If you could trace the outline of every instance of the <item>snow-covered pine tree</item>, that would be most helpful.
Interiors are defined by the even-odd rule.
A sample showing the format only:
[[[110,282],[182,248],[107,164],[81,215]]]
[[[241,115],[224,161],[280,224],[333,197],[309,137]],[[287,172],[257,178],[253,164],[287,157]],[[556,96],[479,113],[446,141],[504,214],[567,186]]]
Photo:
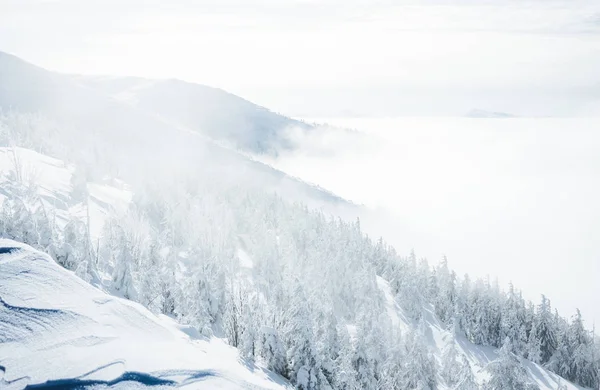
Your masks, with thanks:
[[[104,267],[110,271],[112,278],[111,283],[111,287],[121,295],[128,299],[137,299],[137,294],[133,277],[134,258],[132,251],[132,243],[127,233],[122,225],[116,219],[109,219],[105,224],[103,232],[101,254]],[[87,232],[82,230],[78,233],[79,237],[85,237]],[[79,240],[84,242],[83,238]]]
[[[538,319],[534,318],[531,330],[530,329],[528,341],[526,347],[526,355],[528,359],[535,363],[541,364],[542,356],[541,342],[539,338],[538,323]]]
[[[515,348],[511,346],[511,340],[507,337],[502,347],[498,353],[498,358],[489,364],[486,368],[490,375],[490,379],[484,385],[484,390],[535,390],[540,388],[529,379],[527,372],[521,364],[518,357],[512,352]]]
[[[346,326],[340,329],[340,352],[336,366],[335,379],[334,383],[336,389],[355,390],[363,389],[357,379],[357,374],[355,370],[353,362],[354,356],[354,349],[352,341]]]
[[[381,373],[378,382],[378,388],[384,390],[400,389],[404,386],[405,376],[405,361],[407,358],[404,354],[404,344],[399,331],[397,330],[392,330],[389,336],[387,354],[385,361],[384,361],[380,370]]]
[[[260,354],[268,369],[283,376],[287,376],[287,365],[285,349],[276,329],[268,326],[262,326],[260,330],[260,339],[259,346]]]
[[[564,324],[556,323],[556,335],[555,348],[552,355],[546,364],[547,367],[552,371],[565,378],[571,378],[571,361],[572,357],[571,352],[569,349],[569,344],[567,328]]]
[[[161,268],[163,265],[163,260],[159,248],[159,238],[154,236],[149,246],[147,255],[144,262],[140,267],[141,270],[138,291],[138,298],[140,303],[155,313],[160,313],[163,301],[160,291],[161,285],[160,276],[161,278]]]
[[[578,308],[575,315],[572,318],[571,323],[567,332],[567,341],[568,345],[567,349],[570,353],[571,358],[570,361],[569,375],[567,379],[576,381],[584,386],[594,388],[599,386],[597,366],[595,365],[594,346],[590,333],[584,328],[582,316]]]
[[[436,379],[437,375],[435,362],[432,356],[428,350],[423,338],[423,334],[418,330],[411,330],[407,335],[405,339],[405,352],[404,354],[407,358],[405,362],[405,380],[403,388],[410,389],[420,389],[435,390],[437,387]]]
[[[444,256],[441,261],[435,272],[437,279],[437,289],[438,294],[433,299],[435,307],[436,313],[442,322],[448,323],[453,316],[455,311],[456,299],[456,277],[454,273],[450,271],[448,267],[447,258]]]
[[[290,304],[285,314],[285,325],[286,333],[285,338],[287,346],[287,358],[288,364],[287,371],[290,381],[300,390],[315,390],[319,389],[319,379],[323,376],[319,369],[318,358],[314,344],[310,312],[308,311],[306,297],[299,281],[295,280],[293,284],[292,296],[290,300]]]
[[[257,311],[256,297],[253,297],[251,292],[246,292],[247,299],[245,303],[243,304],[241,314],[241,322],[242,326],[239,345],[240,354],[250,362],[255,362],[256,349],[258,338],[256,326],[258,321],[254,318]]]
[[[357,331],[354,352],[352,358],[352,366],[356,376],[356,381],[360,387],[364,389],[371,388],[375,388],[377,382],[373,358],[372,360],[368,353],[368,346],[365,339],[368,335],[364,333],[364,328],[358,328]]]
[[[536,318],[537,339],[539,340],[541,353],[540,358],[540,363],[544,364],[550,360],[554,353],[557,347],[556,325],[553,318],[552,314],[550,301],[546,297],[545,295],[542,295],[542,299],[540,304],[537,309]]]
[[[465,274],[460,284],[459,290],[457,295],[457,299],[455,312],[455,316],[458,320],[458,324],[463,333],[467,336],[468,339],[472,339],[471,331],[471,327],[474,321],[473,320],[472,309],[469,304],[470,300],[471,282],[469,276]]]
[[[53,210],[45,207],[44,203],[38,197],[38,204],[39,204],[34,213],[33,218],[39,240],[35,247],[49,254],[51,257],[56,258],[56,251],[58,243],[58,233],[55,218],[55,214]]]
[[[336,317],[331,311],[324,313],[324,318],[325,322],[317,345],[317,350],[320,357],[322,370],[329,383],[335,388],[335,372],[336,372],[341,349],[340,338],[338,332],[338,322]]]
[[[480,387],[476,380],[474,376],[470,365],[466,357],[461,354],[459,360],[459,370],[457,374],[457,379],[453,389],[458,390],[479,390]]]
[[[397,300],[401,306],[412,319],[417,320],[421,319],[424,301],[423,294],[426,290],[419,281],[424,280],[418,277],[417,264],[417,259],[413,250],[407,260],[401,264],[401,268],[397,271],[392,285],[397,295]]]
[[[62,239],[57,249],[56,258],[57,262],[67,269],[76,270],[81,263],[87,260],[86,255],[87,249],[85,245],[84,246],[87,228],[83,222],[77,218],[73,218],[64,226]]]
[[[458,382],[461,378],[459,376],[461,367],[460,366],[458,353],[456,348],[454,336],[448,338],[442,352],[441,361],[441,369],[440,374],[442,378],[445,382],[448,388],[453,388]]]
[[[521,340],[521,336],[523,333],[522,329],[525,325],[524,310],[524,304],[521,300],[519,295],[515,292],[513,284],[509,282],[509,288],[502,306],[501,325],[500,338],[505,339],[508,337],[511,341],[510,346],[515,349],[513,352],[518,355],[523,355],[525,348],[523,340]]]

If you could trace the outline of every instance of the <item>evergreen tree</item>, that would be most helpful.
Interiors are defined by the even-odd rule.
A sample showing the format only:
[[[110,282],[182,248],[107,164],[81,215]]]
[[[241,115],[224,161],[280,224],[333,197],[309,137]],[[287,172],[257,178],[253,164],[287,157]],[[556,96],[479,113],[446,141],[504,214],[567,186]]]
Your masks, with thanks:
[[[256,322],[253,314],[256,313],[257,308],[254,299],[248,299],[248,302],[243,307],[241,320],[243,327],[241,334],[239,347],[241,355],[249,361],[254,362],[255,358],[257,339]]]
[[[456,301],[456,275],[449,271],[446,257],[444,256],[440,264],[436,269],[437,283],[437,289],[438,293],[434,300],[434,302],[436,313],[442,322],[448,323],[454,314]]]
[[[261,336],[260,343],[260,353],[266,364],[268,369],[283,376],[287,376],[287,365],[285,351],[277,332],[274,328],[263,326],[260,331]]]
[[[577,309],[575,314],[568,329],[566,340],[568,344],[567,349],[570,353],[571,358],[569,362],[569,375],[567,378],[575,381],[587,387],[598,387],[598,373],[593,350],[594,348],[593,341],[588,331],[584,328],[583,321],[580,311]]]
[[[569,343],[566,329],[562,328],[558,328],[558,335],[556,339],[556,345],[553,354],[546,364],[549,369],[559,375],[565,378],[571,378],[571,353],[569,350]]]
[[[471,368],[469,363],[464,355],[460,355],[460,359],[459,368],[457,375],[456,383],[453,388],[457,390],[479,390],[479,386],[474,376]]]
[[[540,362],[544,363],[548,362],[554,353],[557,347],[557,337],[551,309],[550,302],[543,294],[542,299],[537,311],[537,339],[539,340],[541,353]]]
[[[537,319],[534,319],[532,327],[530,331],[527,346],[527,358],[535,363],[541,363],[542,358],[541,343],[539,337],[538,339],[539,332],[538,330]]]
[[[407,335],[405,342],[405,353],[406,359],[404,388],[409,389],[427,389],[432,390],[436,389],[436,368],[435,363],[425,344],[421,333],[411,330]]]
[[[442,353],[441,362],[441,371],[440,373],[448,388],[452,388],[458,383],[460,379],[460,373],[461,367],[458,358],[458,353],[456,349],[454,337],[451,337],[446,343]]]
[[[502,347],[499,351],[499,355],[497,359],[487,365],[486,369],[490,374],[490,378],[484,387],[487,390],[530,390],[539,389],[536,385],[531,382],[526,371],[521,364],[518,358],[512,351],[515,348],[511,346],[511,340],[507,337]]]
[[[353,369],[356,374],[356,381],[361,389],[375,388],[376,384],[375,369],[373,365],[373,361],[367,353],[367,345],[364,338],[365,336],[361,331],[357,336],[356,344],[352,358],[352,365]]]
[[[141,268],[145,271],[141,272],[138,291],[138,296],[140,303],[155,313],[160,313],[163,302],[161,291],[161,276],[162,258],[159,249],[158,239],[156,236],[150,245],[145,261]]]
[[[134,263],[134,259],[132,255],[131,244],[123,230],[119,227],[119,236],[114,238],[117,240],[114,247],[115,253],[113,253],[114,265],[112,284],[113,288],[121,294],[127,299],[136,299],[137,295],[135,290],[132,272],[132,268]]]
[[[293,291],[293,296],[290,302],[290,306],[286,314],[286,330],[287,356],[288,365],[287,372],[290,380],[298,389],[305,390],[319,389],[319,380],[322,375],[319,369],[313,338],[310,321],[310,315],[306,303],[306,298],[303,290],[298,281],[295,280],[296,287]]]

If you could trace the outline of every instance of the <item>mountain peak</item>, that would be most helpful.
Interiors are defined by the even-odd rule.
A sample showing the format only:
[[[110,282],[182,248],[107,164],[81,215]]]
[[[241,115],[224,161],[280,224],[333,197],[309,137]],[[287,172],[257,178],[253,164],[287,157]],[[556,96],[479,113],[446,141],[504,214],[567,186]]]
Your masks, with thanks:
[[[480,109],[471,109],[466,115],[467,117],[474,118],[511,118],[516,117],[516,115],[504,112],[488,111]]]

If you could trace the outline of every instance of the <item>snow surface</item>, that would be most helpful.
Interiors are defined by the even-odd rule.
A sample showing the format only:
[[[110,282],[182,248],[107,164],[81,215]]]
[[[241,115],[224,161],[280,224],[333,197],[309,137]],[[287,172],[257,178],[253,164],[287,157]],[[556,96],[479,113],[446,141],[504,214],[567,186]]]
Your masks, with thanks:
[[[5,375],[0,380],[0,389],[20,389],[33,384],[61,384],[65,387],[86,384],[112,385],[116,388],[134,388],[152,384],[168,387],[176,385],[184,388],[239,389],[280,389],[286,387],[284,380],[262,368],[248,364],[240,359],[237,351],[218,338],[204,339],[192,329],[181,326],[166,316],[157,317],[139,304],[109,295],[81,280],[71,272],[60,267],[48,256],[20,243],[3,239],[0,243],[0,371]]]

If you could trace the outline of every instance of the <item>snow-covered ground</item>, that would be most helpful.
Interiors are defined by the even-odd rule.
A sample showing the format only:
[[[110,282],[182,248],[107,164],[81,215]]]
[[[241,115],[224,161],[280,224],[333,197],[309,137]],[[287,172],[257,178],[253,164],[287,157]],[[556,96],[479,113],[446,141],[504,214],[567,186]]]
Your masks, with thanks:
[[[117,386],[141,384],[177,385],[186,388],[285,388],[283,379],[259,367],[248,365],[239,358],[238,351],[219,338],[203,338],[194,328],[178,325],[171,317],[156,316],[138,304],[106,293],[88,284],[69,271],[62,268],[46,255],[20,243],[2,239],[0,253],[0,371],[4,375],[0,382],[0,389],[21,389],[30,384],[59,384],[66,387],[84,384],[111,384]],[[70,197],[73,169],[60,160],[24,148],[0,148],[0,203],[10,195],[10,176],[15,170],[15,159],[20,167],[24,183],[35,183],[37,192],[47,208],[56,214],[58,224],[62,225],[72,217],[86,218],[85,205],[72,203]],[[106,218],[113,209],[125,209],[132,195],[126,184],[113,180],[110,184],[88,183],[91,233],[93,238],[99,237]],[[25,248],[16,253],[6,248]]]
[[[80,279],[71,272],[60,267],[48,256],[22,244],[9,240],[0,240],[0,369],[3,373],[0,383],[1,389],[20,389],[33,384],[60,384],[65,387],[86,384],[115,384],[129,381],[133,384],[151,384],[176,385],[184,388],[237,389],[272,389],[285,388],[285,380],[263,369],[240,360],[237,351],[218,338],[205,339],[194,330],[181,326],[166,316],[157,317],[137,303],[108,295]]]

